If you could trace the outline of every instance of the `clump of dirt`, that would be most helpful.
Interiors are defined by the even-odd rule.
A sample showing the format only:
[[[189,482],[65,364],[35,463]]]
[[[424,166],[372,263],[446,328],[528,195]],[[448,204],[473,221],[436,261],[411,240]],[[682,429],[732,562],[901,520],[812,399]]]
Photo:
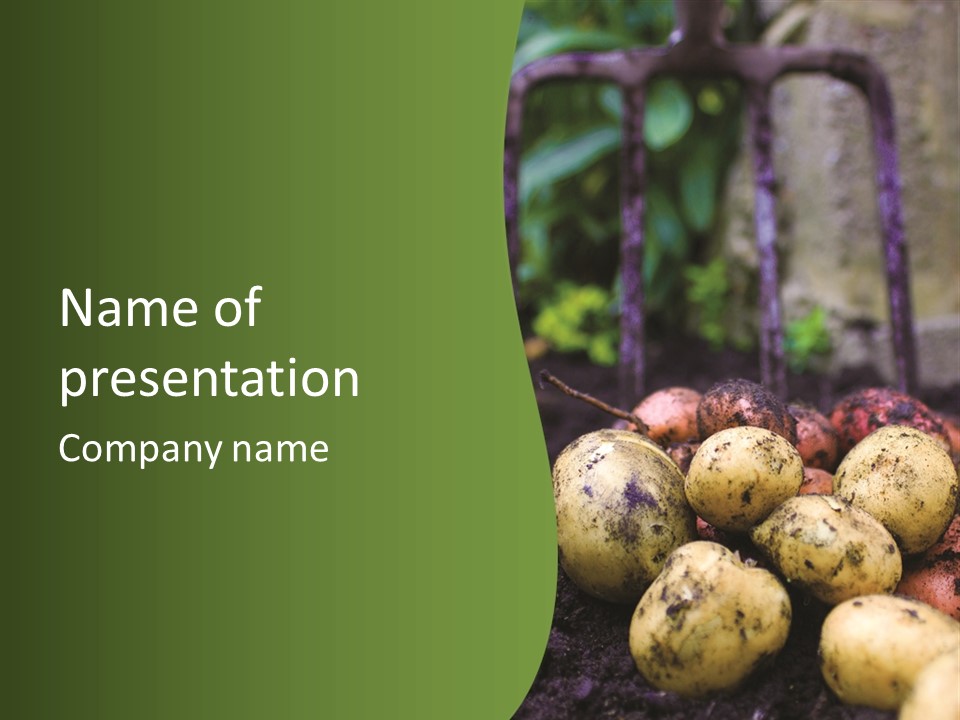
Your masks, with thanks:
[[[558,567],[558,584],[553,624],[540,670],[528,694],[514,716],[519,720],[559,720],[579,718],[616,718],[620,720],[788,720],[894,720],[896,713],[842,705],[830,692],[820,676],[817,657],[820,626],[829,608],[791,588],[794,617],[788,642],[776,660],[751,678],[736,692],[704,700],[690,700],[652,688],[637,671],[628,648],[628,631],[633,607],[608,604],[582,593]],[[648,390],[683,385],[702,392],[720,380],[737,377],[759,382],[758,357],[729,351],[715,353],[696,341],[686,340],[648,348]],[[551,463],[567,444],[586,432],[613,425],[613,419],[601,411],[571,399],[551,387],[537,388],[537,398]],[[568,384],[617,406],[616,369],[597,368],[578,355],[550,355],[530,363],[534,382],[545,368]],[[801,400],[825,413],[843,396],[859,388],[885,385],[873,370],[850,371],[835,379],[811,374],[790,376],[790,400]],[[951,388],[923,390],[918,397],[935,411],[955,413],[960,406],[960,384]]]

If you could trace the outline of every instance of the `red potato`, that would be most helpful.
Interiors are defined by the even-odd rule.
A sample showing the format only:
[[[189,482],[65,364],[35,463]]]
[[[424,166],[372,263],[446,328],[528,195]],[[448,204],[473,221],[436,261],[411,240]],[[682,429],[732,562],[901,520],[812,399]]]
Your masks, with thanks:
[[[950,444],[950,449],[951,453],[956,454],[960,453],[960,417],[953,416],[941,415],[941,419],[948,436]]]
[[[698,439],[699,435],[697,424],[697,410],[701,397],[700,393],[692,389],[684,387],[669,387],[650,394],[633,409],[632,413],[647,425],[649,438],[664,446],[674,443]],[[628,429],[634,429],[633,425],[629,424]]]
[[[835,471],[839,458],[838,437],[836,431],[826,417],[814,408],[802,403],[795,403],[788,406],[790,412],[797,421],[797,440],[796,447],[800,453],[806,467],[817,468],[831,472]]]
[[[960,417],[942,415],[941,419],[948,436],[950,444],[950,453],[955,465],[960,467]]]
[[[697,533],[700,539],[718,543],[737,553],[742,560],[754,567],[769,568],[769,562],[752,542],[747,534],[724,531],[717,528],[698,516],[696,520]]]
[[[727,545],[727,540],[730,534],[717,528],[706,521],[697,515],[696,522],[697,533],[700,539],[710,541],[716,542]]]
[[[809,495],[813,494],[824,495],[829,495],[833,494],[833,475],[827,471],[817,468],[804,467],[804,479],[799,491],[798,495]]]
[[[795,445],[797,441],[797,422],[780,399],[765,387],[744,379],[734,379],[715,384],[702,396],[697,412],[697,419],[700,439],[704,440],[722,430],[740,426],[760,427],[780,435]]]
[[[960,621],[960,515],[955,515],[942,539],[920,556],[908,560],[904,568],[904,574],[897,588],[896,593],[920,600]]]
[[[667,454],[671,457],[681,470],[685,476],[689,469],[693,457],[700,446],[700,442],[681,442],[679,443],[671,443],[666,449]]]
[[[844,455],[866,436],[881,427],[892,425],[912,427],[933,437],[948,451],[950,444],[949,436],[939,416],[919,400],[890,388],[881,387],[864,389],[846,396],[838,402],[831,412],[830,421],[838,435],[840,454]]]

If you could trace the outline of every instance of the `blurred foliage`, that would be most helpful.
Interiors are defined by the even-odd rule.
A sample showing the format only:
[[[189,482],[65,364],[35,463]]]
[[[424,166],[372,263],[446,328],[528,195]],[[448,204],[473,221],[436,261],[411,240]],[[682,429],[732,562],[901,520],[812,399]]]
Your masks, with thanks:
[[[620,88],[596,82],[572,81],[540,86],[526,100],[519,194],[522,255],[518,273],[521,303],[537,316],[535,331],[549,333],[554,347],[586,350],[610,363],[616,361],[604,348],[616,346],[620,217],[619,159],[621,107]],[[684,326],[695,312],[697,327],[722,344],[723,336],[714,328],[707,302],[723,296],[713,275],[689,277],[684,270],[702,258],[706,241],[716,226],[724,175],[740,144],[741,91],[735,80],[663,77],[648,86],[643,137],[647,148],[645,280],[647,324],[651,335]],[[671,0],[570,0],[563,2],[528,0],[522,18],[514,69],[540,57],[573,50],[599,50],[665,44],[674,24]],[[726,32],[736,40],[748,40],[742,0],[728,0],[732,21]],[[600,333],[602,349],[590,351],[590,342],[578,336]],[[576,287],[589,287],[588,295],[576,295]],[[597,316],[605,311],[610,316],[602,322]]]
[[[816,306],[807,315],[787,323],[785,328],[784,339],[784,349],[789,367],[795,372],[799,373],[809,368],[813,359],[827,356],[832,349],[831,336],[826,325],[827,314],[823,307]]]
[[[568,283],[562,283],[552,302],[546,305],[535,318],[533,325],[534,331],[554,348],[562,352],[585,351],[595,364],[607,366],[616,364],[618,331],[615,320],[615,299],[609,291],[593,285],[579,286]]]
[[[698,334],[709,343],[713,349],[719,349],[727,343],[727,335],[724,322],[730,288],[726,262],[721,258],[716,258],[703,266],[688,265],[683,272],[687,283],[686,296],[694,317]]]

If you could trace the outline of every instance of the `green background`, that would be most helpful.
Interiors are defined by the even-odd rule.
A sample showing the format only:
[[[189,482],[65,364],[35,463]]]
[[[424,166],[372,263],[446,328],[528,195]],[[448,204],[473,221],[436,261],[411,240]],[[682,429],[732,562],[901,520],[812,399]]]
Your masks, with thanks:
[[[3,502],[4,632],[3,716],[19,718],[507,717],[529,688],[546,643],[555,587],[555,542],[548,464],[509,283],[502,209],[501,170],[506,91],[522,2],[39,2],[8,4],[4,11],[4,245],[8,410]],[[262,367],[291,358],[303,367],[354,367],[360,376],[359,398],[80,398],[60,408],[61,367]],[[89,439],[325,440],[332,448],[326,465],[166,465],[66,464],[58,459],[58,439],[70,431]],[[60,327],[60,292],[65,287],[110,297],[194,297],[200,309],[196,328]],[[254,283],[264,286],[255,327],[219,328],[211,309],[221,296],[243,297]]]

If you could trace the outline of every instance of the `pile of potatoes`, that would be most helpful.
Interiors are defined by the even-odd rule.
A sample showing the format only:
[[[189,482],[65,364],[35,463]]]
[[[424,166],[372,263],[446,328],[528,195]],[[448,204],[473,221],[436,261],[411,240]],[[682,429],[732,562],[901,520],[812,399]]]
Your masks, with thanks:
[[[917,400],[883,387],[846,396],[827,417],[805,404],[786,405],[762,386],[741,379],[717,384],[702,395],[688,388],[669,388],[649,395],[632,412],[646,426],[644,435],[627,426],[588,433],[570,444],[555,461],[553,479],[561,566],[579,587],[600,599],[636,605],[629,632],[629,648],[639,671],[654,687],[695,697],[733,690],[782,649],[789,634],[792,612],[788,585],[832,607],[821,630],[820,663],[825,682],[841,701],[884,709],[902,708],[901,717],[940,717],[946,700],[957,699],[957,663],[960,658],[960,537],[956,428]],[[957,717],[960,708],[947,707],[945,717]]]

